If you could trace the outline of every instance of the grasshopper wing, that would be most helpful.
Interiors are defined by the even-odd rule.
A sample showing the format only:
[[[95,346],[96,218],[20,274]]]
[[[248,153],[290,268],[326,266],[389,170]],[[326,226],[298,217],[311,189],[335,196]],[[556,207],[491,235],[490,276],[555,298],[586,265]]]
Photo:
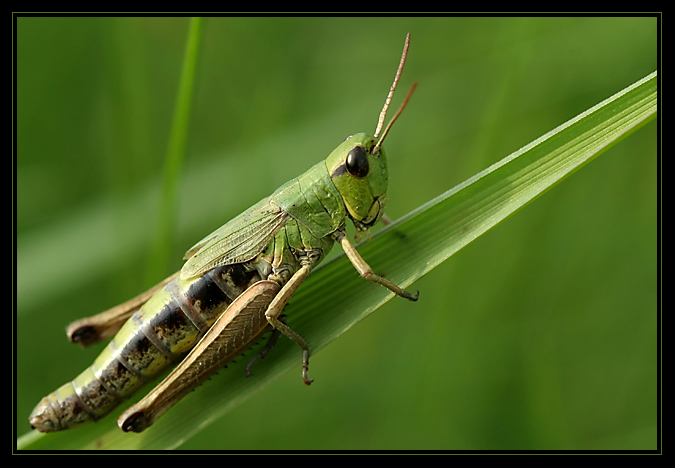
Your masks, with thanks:
[[[186,279],[200,275],[214,268],[225,265],[245,262],[252,259],[261,252],[268,245],[275,235],[287,222],[289,215],[267,197],[249,209],[203,239],[190,249],[185,255],[186,262],[181,271],[181,278]]]

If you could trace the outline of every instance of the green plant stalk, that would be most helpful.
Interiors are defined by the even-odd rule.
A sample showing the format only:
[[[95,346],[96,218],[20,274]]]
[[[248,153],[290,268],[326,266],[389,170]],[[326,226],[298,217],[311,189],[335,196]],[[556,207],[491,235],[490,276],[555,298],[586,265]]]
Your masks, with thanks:
[[[360,245],[358,249],[366,260],[389,279],[406,287],[442,262],[454,253],[655,117],[657,109],[657,72],[646,77],[562,125],[452,189],[423,205],[376,234],[373,239]],[[289,340],[280,340],[273,352],[255,366],[253,379],[244,378],[245,358],[187,397],[152,427],[141,434],[124,434],[117,428],[112,416],[101,423],[66,432],[45,435],[27,434],[18,440],[18,449],[169,449],[176,448],[286,371],[300,372],[300,350]],[[290,322],[310,343],[314,354],[393,297],[390,292],[360,278],[343,254],[317,268],[294,297],[286,310]]]
[[[191,18],[188,37],[174,113],[163,174],[162,195],[156,226],[153,245],[151,246],[146,274],[146,284],[152,284],[156,278],[165,276],[168,266],[168,257],[175,230],[176,215],[177,211],[179,182],[185,156],[190,117],[191,105],[193,94],[202,33],[202,18]]]

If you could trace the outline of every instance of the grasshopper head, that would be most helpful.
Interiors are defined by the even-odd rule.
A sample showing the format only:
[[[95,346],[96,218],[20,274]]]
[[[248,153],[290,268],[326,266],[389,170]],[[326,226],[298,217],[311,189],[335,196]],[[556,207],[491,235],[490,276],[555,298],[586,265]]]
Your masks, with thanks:
[[[408,33],[399,67],[380,115],[374,136],[361,133],[350,136],[330,154],[326,160],[326,165],[332,181],[341,195],[349,216],[358,230],[367,232],[384,214],[388,182],[388,167],[385,153],[381,146],[390,129],[405,107],[416,86],[416,81],[412,86],[400,107],[383,131],[383,126],[389,106],[406,61],[410,38]],[[357,241],[361,236],[357,231]]]
[[[380,219],[384,212],[388,182],[388,171],[386,155],[382,148],[376,147],[377,141],[374,137],[361,133],[350,136],[330,154],[326,160],[326,165],[331,178],[335,186],[341,195],[349,216],[359,230],[366,230],[374,225]]]

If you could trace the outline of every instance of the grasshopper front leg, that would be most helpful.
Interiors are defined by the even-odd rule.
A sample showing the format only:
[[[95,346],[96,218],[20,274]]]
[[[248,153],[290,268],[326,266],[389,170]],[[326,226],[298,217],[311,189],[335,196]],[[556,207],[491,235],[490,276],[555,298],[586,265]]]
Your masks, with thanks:
[[[340,244],[348,257],[352,264],[363,278],[380,284],[393,292],[397,295],[413,301],[417,301],[419,296],[419,292],[413,294],[401,288],[397,285],[381,276],[374,274],[371,268],[360,255],[348,239],[344,230],[338,230],[332,235],[334,240]]]

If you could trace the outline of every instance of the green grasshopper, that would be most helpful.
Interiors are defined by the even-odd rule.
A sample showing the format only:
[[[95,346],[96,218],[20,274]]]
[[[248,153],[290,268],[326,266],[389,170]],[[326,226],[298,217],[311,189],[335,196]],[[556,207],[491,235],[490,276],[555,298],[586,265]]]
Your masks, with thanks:
[[[402,105],[381,134],[387,111],[405,63],[410,39],[408,34],[398,69],[381,113],[374,136],[355,134],[346,139],[328,157],[197,243],[185,255],[186,262],[181,270],[139,296],[98,315],[76,321],[66,329],[70,340],[85,346],[116,334],[91,366],[73,380],[41,400],[30,415],[31,426],[42,432],[65,430],[106,416],[120,403],[174,362],[180,362],[175,369],[140,401],[123,412],[117,422],[122,430],[139,432],[148,427],[175,403],[251,346],[260,336],[272,327],[273,333],[267,345],[247,366],[246,375],[256,359],[263,358],[281,333],[296,342],[302,348],[302,381],[308,385],[309,346],[305,339],[286,324],[282,312],[289,299],[312,270],[327,254],[335,242],[339,243],[354,266],[363,278],[379,283],[399,296],[416,301],[418,296],[373,273],[346,236],[345,219],[351,219],[357,230],[356,241],[383,217],[387,197],[388,175],[387,159],[382,144],[389,130],[406,105],[416,85],[412,86]]]

